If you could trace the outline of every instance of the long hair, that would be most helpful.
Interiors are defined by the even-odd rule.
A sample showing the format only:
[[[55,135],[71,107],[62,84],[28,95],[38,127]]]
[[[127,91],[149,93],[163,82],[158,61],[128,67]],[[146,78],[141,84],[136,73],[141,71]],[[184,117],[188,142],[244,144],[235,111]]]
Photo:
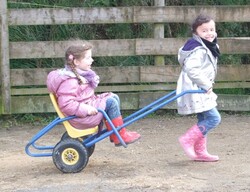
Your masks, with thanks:
[[[84,84],[80,76],[77,72],[76,67],[74,63],[74,61],[75,59],[80,60],[85,56],[87,50],[89,50],[93,48],[93,45],[90,43],[86,41],[79,41],[75,43],[68,47],[65,53],[65,61],[66,65],[70,67],[73,72],[76,76],[78,80],[79,84]]]

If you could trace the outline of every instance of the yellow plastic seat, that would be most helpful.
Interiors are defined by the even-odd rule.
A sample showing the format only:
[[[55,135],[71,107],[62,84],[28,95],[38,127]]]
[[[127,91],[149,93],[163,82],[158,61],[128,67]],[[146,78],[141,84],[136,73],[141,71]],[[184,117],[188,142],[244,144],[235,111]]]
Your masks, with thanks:
[[[98,130],[98,126],[94,127],[95,128],[91,128],[83,129],[84,130],[77,129],[70,124],[69,121],[64,121],[62,122],[69,136],[73,138],[77,138],[93,134],[97,132]],[[60,118],[65,118],[64,114],[63,114],[59,108],[57,103],[56,96],[52,93],[50,93],[50,98],[55,109],[57,113]]]

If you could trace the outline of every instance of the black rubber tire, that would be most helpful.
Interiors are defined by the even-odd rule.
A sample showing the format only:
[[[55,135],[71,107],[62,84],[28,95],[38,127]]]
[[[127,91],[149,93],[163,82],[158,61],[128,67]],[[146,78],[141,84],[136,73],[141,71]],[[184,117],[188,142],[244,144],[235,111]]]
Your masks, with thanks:
[[[95,144],[90,147],[88,149],[87,147],[88,153],[89,158],[93,153],[95,149]],[[66,131],[62,136],[61,139],[62,140],[66,139],[67,138],[71,138]],[[84,140],[89,137],[87,136],[86,136],[82,138],[78,138],[78,140],[82,142]]]
[[[89,158],[91,155],[92,155],[95,149],[95,144],[91,145],[93,146],[87,148]]]
[[[61,137],[61,140],[63,140],[67,138],[72,138],[68,135],[67,131],[65,132],[64,133]]]
[[[57,168],[64,173],[74,173],[79,172],[85,168],[89,160],[88,151],[84,145],[79,141],[71,138],[66,138],[58,142],[58,143],[54,148],[52,156],[53,160],[54,163]]]

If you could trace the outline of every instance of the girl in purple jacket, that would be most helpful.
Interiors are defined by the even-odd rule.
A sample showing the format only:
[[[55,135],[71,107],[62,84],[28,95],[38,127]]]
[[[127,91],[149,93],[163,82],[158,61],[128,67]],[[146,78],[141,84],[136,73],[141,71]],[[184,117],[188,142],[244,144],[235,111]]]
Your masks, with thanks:
[[[65,68],[52,71],[48,74],[47,83],[48,90],[56,95],[59,107],[66,116],[74,115],[78,117],[70,120],[71,125],[79,129],[84,129],[97,126],[103,121],[103,115],[97,111],[97,108],[103,109],[111,119],[115,127],[122,126],[123,121],[120,110],[120,101],[118,95],[110,92],[96,95],[94,92],[99,83],[99,76],[90,68],[93,62],[92,51],[93,46],[88,42],[80,41],[71,46],[66,50],[65,57],[66,63]],[[125,143],[128,144],[135,142],[142,136],[136,132],[130,132],[126,131],[126,128],[122,128],[119,132]],[[109,139],[117,146],[121,146],[120,142],[116,135],[112,134]],[[112,130],[111,126],[106,122],[105,122],[107,129]]]

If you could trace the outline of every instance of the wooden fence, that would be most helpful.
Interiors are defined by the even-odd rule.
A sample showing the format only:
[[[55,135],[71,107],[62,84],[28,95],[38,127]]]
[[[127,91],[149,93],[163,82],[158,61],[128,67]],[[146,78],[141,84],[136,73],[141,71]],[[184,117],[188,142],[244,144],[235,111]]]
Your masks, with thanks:
[[[0,46],[1,56],[0,60],[1,74],[1,97],[0,101],[1,107],[0,114],[31,113],[36,113],[53,112],[54,110],[51,105],[45,83],[48,72],[52,70],[48,68],[24,69],[10,69],[10,59],[37,58],[60,58],[64,56],[64,52],[70,41],[22,42],[9,42],[8,26],[17,25],[46,25],[71,24],[144,23],[155,23],[155,37],[144,39],[137,38],[133,39],[91,40],[95,48],[93,53],[94,57],[111,56],[153,55],[162,62],[165,55],[176,55],[178,50],[185,42],[187,38],[164,38],[164,23],[176,22],[183,23],[189,22],[197,15],[201,12],[210,14],[215,16],[216,22],[250,22],[250,6],[182,6],[178,7],[161,5],[152,7],[80,8],[60,8],[28,9],[7,9],[7,4],[6,0],[0,0],[0,21],[1,31]],[[179,65],[165,65],[155,63],[155,66],[108,67],[99,67],[94,69],[101,75],[101,84],[97,91],[99,92],[110,91],[116,92],[120,95],[122,103],[122,109],[131,109],[135,110],[142,107],[170,91],[175,89],[177,80],[180,70]],[[250,88],[250,64],[246,65],[227,65],[219,66],[218,76],[215,89],[244,88]],[[225,54],[250,54],[250,37],[240,37],[238,38],[219,38],[221,52]],[[228,95],[219,95],[218,103],[221,110],[240,111],[250,111],[250,95]],[[177,108],[174,103],[163,108]]]

